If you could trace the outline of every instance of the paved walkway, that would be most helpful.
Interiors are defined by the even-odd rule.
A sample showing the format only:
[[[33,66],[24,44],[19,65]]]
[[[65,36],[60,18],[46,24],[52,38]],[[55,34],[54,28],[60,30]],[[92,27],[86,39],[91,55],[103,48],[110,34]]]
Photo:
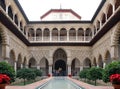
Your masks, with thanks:
[[[67,78],[79,85],[85,88],[86,89],[115,89],[111,86],[96,86],[85,83],[78,80],[76,80],[71,78]]]
[[[24,86],[7,86],[6,89],[34,89],[39,86],[50,80],[52,77],[50,78],[44,79],[40,81],[34,83]],[[71,78],[67,78],[74,82],[83,87],[86,89],[113,89],[113,87],[111,86],[95,86],[88,84],[85,83],[78,80],[73,79]]]

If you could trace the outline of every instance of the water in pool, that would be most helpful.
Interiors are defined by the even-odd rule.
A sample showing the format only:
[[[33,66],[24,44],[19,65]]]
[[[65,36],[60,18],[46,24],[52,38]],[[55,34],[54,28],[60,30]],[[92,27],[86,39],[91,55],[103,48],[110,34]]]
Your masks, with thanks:
[[[54,78],[48,82],[48,83],[41,87],[37,88],[38,89],[85,89],[83,88],[82,88],[71,81],[70,82],[67,78],[61,77],[58,77]]]

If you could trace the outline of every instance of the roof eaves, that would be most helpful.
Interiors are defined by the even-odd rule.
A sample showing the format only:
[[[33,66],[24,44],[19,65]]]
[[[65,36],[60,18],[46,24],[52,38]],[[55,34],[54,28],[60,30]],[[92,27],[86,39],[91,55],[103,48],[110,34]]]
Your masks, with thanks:
[[[23,15],[27,23],[29,22],[29,21],[23,9],[18,0],[13,0],[16,4]]]
[[[95,13],[91,20],[93,22],[98,14],[102,8],[103,5],[105,4],[106,0],[102,0]]]

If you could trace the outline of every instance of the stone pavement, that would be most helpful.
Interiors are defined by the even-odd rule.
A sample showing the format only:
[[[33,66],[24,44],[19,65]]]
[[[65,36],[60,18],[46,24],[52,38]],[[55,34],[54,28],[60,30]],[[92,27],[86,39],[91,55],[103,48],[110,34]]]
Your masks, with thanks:
[[[44,79],[40,81],[34,83],[24,86],[7,86],[6,89],[34,89],[39,86],[50,80],[52,77],[49,78],[45,79]],[[95,86],[82,82],[81,81],[70,78],[67,78],[70,80],[85,88],[86,89],[113,89],[113,87],[111,86]]]

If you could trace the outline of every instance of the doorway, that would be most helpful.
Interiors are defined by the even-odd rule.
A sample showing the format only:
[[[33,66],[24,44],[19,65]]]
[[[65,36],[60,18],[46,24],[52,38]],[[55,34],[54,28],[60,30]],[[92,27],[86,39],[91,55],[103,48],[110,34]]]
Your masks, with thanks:
[[[67,64],[66,66],[67,62],[67,57],[66,52],[62,49],[57,49],[54,54],[53,57],[53,76],[66,76],[67,72]]]

